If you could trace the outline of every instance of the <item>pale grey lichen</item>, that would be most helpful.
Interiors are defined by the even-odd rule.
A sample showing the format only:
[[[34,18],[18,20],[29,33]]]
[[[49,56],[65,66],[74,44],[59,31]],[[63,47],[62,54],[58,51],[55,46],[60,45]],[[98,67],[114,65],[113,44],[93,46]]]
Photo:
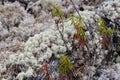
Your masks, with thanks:
[[[16,65],[14,64],[24,65],[28,67],[29,68],[24,71],[20,72],[16,74],[16,79],[21,80],[25,77],[29,77],[33,75],[34,75],[34,69],[37,65],[37,67],[41,67],[44,62],[49,60],[53,54],[58,57],[62,55],[66,54],[67,49],[65,45],[64,39],[67,43],[66,44],[70,51],[71,49],[72,51],[72,45],[73,37],[76,32],[74,25],[71,25],[71,20],[63,20],[63,26],[64,28],[62,32],[62,27],[60,25],[60,29],[58,30],[53,18],[52,19],[51,12],[48,10],[52,10],[52,6],[50,3],[54,2],[58,4],[65,13],[70,14],[70,12],[73,12],[77,17],[77,15],[74,11],[73,5],[70,4],[72,3],[68,0],[68,6],[67,4],[68,9],[61,5],[62,4],[66,4],[60,0],[38,0],[38,1],[34,3],[34,2],[29,3],[27,8],[26,11],[22,5],[17,1],[13,3],[5,2],[4,6],[0,4],[0,77],[3,72],[7,71],[7,66],[10,65]],[[102,49],[102,45],[99,43],[102,39],[102,38],[97,30],[98,29],[95,25],[95,20],[99,19],[101,15],[102,16],[105,16],[113,21],[118,17],[120,16],[120,0],[110,0],[102,3],[98,7],[94,12],[93,7],[94,6],[85,6],[84,10],[79,12],[81,16],[83,21],[89,26],[93,25],[92,30],[90,31],[87,30],[85,34],[87,35],[90,52],[92,52],[94,48],[95,52],[95,55],[98,55],[97,58],[98,59],[94,58],[95,62],[91,65],[101,65],[102,60],[106,57],[103,56],[108,53],[108,51]],[[109,69],[103,70],[103,74],[97,79],[99,80],[116,79],[114,80],[120,79],[120,71],[119,56],[116,61],[119,62],[107,68]],[[92,70],[89,73],[89,75],[93,76],[96,67],[92,66],[87,68]],[[79,0],[73,0],[73,1],[78,9]],[[55,77],[55,76],[59,76],[57,72],[53,72],[52,76]],[[8,74],[7,73],[8,79],[3,78],[3,80],[7,80],[12,77]],[[59,30],[61,31],[63,35],[64,41],[61,36],[59,32]],[[33,14],[27,11],[30,9],[35,13]],[[85,75],[85,76],[81,73],[82,74],[84,79],[90,78]],[[91,38],[91,32],[94,32],[93,33],[94,38]],[[79,44],[78,43],[77,39],[75,43],[75,44]],[[41,4],[43,8],[41,8],[39,4]],[[112,7],[115,6],[117,7]]]

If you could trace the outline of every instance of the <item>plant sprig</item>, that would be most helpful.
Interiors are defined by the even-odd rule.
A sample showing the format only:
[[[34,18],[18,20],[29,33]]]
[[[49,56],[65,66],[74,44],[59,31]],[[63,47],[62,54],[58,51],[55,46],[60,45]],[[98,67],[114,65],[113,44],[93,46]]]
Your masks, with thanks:
[[[113,29],[108,28],[107,25],[106,21],[102,18],[100,18],[97,22],[98,27],[100,35],[101,35],[103,39],[102,40],[102,47],[105,49],[107,49],[110,43],[110,37],[112,37],[114,32],[116,31]]]
[[[69,20],[71,20],[71,25],[72,23],[77,31],[76,35],[75,33],[73,37],[74,40],[78,40],[78,44],[80,44],[78,46],[82,48],[83,52],[84,51],[84,47],[86,47],[89,53],[89,50],[86,36],[85,32],[86,34],[86,29],[85,29],[83,20],[80,18],[74,15],[72,15]]]
[[[105,26],[107,26],[106,21],[102,18],[100,18],[97,23],[99,28],[99,31],[100,35],[104,36],[108,35],[106,36],[113,36],[113,33],[116,31],[107,27]]]
[[[86,40],[86,34],[85,36],[86,28],[85,30],[84,25],[82,19],[74,15],[72,15],[70,19],[71,21],[71,25],[72,23],[75,27],[75,28],[77,31],[76,35],[80,37],[84,40]]]
[[[57,16],[60,20],[61,17],[63,20],[64,16],[64,12],[60,9],[60,6],[58,6],[54,3],[52,3],[53,8],[52,15],[53,17]]]
[[[61,56],[60,59],[60,64],[59,69],[62,73],[63,75],[67,75],[67,73],[69,73],[73,68],[73,66],[68,56]]]

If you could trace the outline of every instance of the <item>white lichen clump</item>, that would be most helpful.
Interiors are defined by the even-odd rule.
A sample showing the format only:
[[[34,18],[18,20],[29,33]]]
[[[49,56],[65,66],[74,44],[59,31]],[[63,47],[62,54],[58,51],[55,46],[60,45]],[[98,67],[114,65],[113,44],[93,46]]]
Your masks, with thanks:
[[[64,42],[61,37],[59,31],[58,31],[56,26],[55,25],[54,23],[53,25],[52,25],[47,29],[39,34],[34,35],[34,36],[29,38],[27,42],[25,44],[25,49],[24,47],[25,52],[29,52],[34,55],[35,52],[38,56],[38,60],[40,61],[43,61],[44,59],[48,59],[53,55],[51,54],[64,53],[66,52],[66,48]],[[68,34],[71,35],[71,38],[75,32],[74,26],[67,25],[70,23],[63,23],[66,24],[64,28],[64,33],[62,33],[66,36],[64,36],[65,40],[68,40],[68,36],[67,36]]]
[[[119,5],[120,1],[120,0],[109,0],[104,2],[101,4],[103,5],[98,8],[98,12],[97,13],[103,16],[105,16],[110,19],[114,21],[114,19],[116,19],[119,15],[120,17],[120,3]]]
[[[119,80],[120,78],[120,64],[118,63],[116,64],[115,64],[106,69],[103,69],[101,76],[97,79],[99,80],[111,80],[109,79]]]

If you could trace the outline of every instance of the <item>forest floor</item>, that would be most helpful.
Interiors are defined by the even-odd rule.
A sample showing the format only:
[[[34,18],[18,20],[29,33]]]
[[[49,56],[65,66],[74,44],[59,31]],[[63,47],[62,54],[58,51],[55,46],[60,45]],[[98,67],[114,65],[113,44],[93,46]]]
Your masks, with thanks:
[[[2,0],[0,3],[0,80],[120,80],[120,0],[100,0],[98,3],[97,0],[68,0]]]

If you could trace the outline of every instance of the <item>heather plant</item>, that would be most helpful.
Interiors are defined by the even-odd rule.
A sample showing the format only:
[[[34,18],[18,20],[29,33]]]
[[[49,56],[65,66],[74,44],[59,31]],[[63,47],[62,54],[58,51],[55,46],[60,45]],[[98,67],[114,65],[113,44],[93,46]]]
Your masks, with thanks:
[[[74,26],[77,31],[76,35],[75,33],[73,37],[74,40],[78,40],[79,47],[82,47],[84,49],[85,46],[89,51],[87,41],[87,39],[85,34],[86,30],[84,26],[84,24],[82,18],[77,17],[79,16],[72,15],[70,19],[71,20],[71,24],[74,25]]]

